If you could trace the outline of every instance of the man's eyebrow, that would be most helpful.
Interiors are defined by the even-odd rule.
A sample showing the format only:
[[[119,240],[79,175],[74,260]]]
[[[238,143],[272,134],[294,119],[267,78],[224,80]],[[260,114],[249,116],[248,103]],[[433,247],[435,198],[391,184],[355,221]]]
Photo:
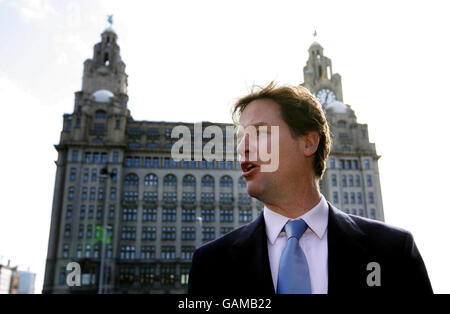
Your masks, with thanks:
[[[261,122],[258,122],[250,124],[250,125],[255,126],[265,126],[263,125],[267,126],[269,126],[273,125],[269,123],[264,121],[259,121]]]

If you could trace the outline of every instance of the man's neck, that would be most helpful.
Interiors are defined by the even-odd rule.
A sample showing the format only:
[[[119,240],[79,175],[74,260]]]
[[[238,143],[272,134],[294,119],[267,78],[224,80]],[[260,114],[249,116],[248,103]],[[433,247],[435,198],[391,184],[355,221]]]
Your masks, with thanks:
[[[300,190],[299,193],[292,193],[291,197],[277,200],[272,203],[265,203],[265,206],[271,210],[284,216],[289,218],[294,219],[304,214],[316,206],[320,201],[321,197],[320,192],[317,185]]]

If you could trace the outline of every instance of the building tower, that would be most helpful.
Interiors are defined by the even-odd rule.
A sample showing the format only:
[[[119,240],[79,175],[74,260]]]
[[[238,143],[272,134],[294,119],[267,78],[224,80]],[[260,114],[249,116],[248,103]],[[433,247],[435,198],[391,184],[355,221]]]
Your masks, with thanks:
[[[378,167],[378,160],[381,156],[377,154],[375,144],[369,142],[368,125],[358,123],[355,113],[349,105],[344,105],[341,78],[339,74],[333,73],[331,59],[323,55],[323,47],[315,41],[309,48],[309,57],[303,70],[304,74],[304,81],[302,85],[309,89],[319,100],[326,115],[329,124],[332,137],[332,147],[325,174],[320,183],[321,191],[334,205],[348,213],[383,221],[384,216]]]

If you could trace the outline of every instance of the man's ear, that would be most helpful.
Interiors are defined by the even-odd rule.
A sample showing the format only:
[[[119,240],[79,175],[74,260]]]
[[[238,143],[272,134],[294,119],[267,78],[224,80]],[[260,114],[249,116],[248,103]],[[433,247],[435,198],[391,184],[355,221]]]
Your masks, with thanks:
[[[320,137],[317,131],[309,131],[303,136],[302,136],[304,143],[304,153],[306,157],[309,157],[313,155],[317,151],[320,140]]]

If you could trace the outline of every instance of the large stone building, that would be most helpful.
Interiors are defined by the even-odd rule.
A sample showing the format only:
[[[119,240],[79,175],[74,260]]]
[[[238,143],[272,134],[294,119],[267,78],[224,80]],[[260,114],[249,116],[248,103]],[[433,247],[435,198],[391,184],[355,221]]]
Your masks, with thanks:
[[[59,144],[55,146],[58,154],[50,233],[43,293],[99,292],[100,268],[104,269],[103,293],[178,293],[186,291],[190,261],[195,248],[255,219],[263,207],[262,203],[248,196],[237,158],[232,161],[187,160],[177,161],[171,158],[171,148],[176,139],[171,138],[172,127],[182,124],[194,132],[196,125],[191,123],[155,121],[135,121],[127,107],[127,77],[117,41],[117,34],[109,27],[101,34],[101,42],[95,45],[93,58],[85,61],[81,91],[75,93],[75,104],[73,113],[65,115]],[[305,68],[305,85],[318,95],[323,103],[333,131],[336,135],[327,171],[321,183],[322,193],[337,206],[347,212],[383,221],[383,213],[375,147],[368,139],[367,125],[358,124],[353,111],[343,103],[340,76],[331,74],[331,61],[323,56],[321,47],[314,43],[310,49],[310,57]],[[67,264],[74,261],[81,265],[81,286],[70,287],[66,284]],[[228,124],[213,123],[220,126],[226,141]],[[204,122],[201,126],[203,130],[212,123]],[[203,145],[210,140],[204,138]]]

